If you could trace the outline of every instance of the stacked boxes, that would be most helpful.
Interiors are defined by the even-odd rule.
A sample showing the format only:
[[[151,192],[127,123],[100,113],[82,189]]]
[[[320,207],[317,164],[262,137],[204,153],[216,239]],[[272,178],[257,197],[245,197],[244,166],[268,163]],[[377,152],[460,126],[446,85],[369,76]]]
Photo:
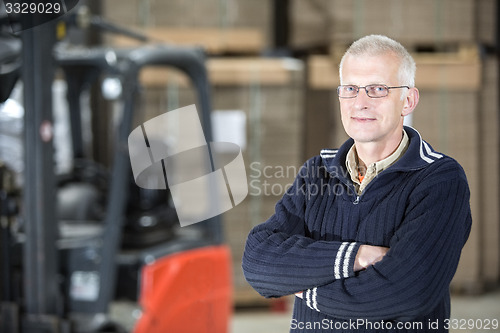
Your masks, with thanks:
[[[473,226],[469,240],[463,251],[460,265],[452,285],[457,290],[472,293],[479,292],[497,284],[500,277],[500,241],[498,195],[499,180],[496,171],[499,166],[499,141],[498,132],[499,128],[498,109],[498,75],[497,62],[492,58],[484,58],[481,62],[478,56],[477,59],[463,60],[463,75],[459,76],[470,83],[468,87],[455,84],[459,78],[453,75],[446,75],[448,82],[436,87],[421,87],[421,99],[413,118],[415,126],[434,148],[457,159],[464,169],[468,178],[471,194],[471,205],[473,220]],[[441,60],[441,67],[445,66],[446,60]],[[438,67],[434,73],[440,73]],[[477,68],[472,71],[472,65]],[[475,79],[480,75],[480,81]],[[417,77],[417,87],[419,82]]]
[[[171,0],[167,1],[155,0],[109,0],[103,3],[103,10],[107,19],[123,24],[132,25],[154,27],[212,28],[234,29],[242,27],[260,29],[264,35],[268,34],[267,30],[270,25],[272,3],[267,0],[202,0]]]
[[[147,35],[154,41],[185,45],[200,45],[206,47],[208,52],[212,54],[235,54],[240,53],[257,54],[267,46],[269,33],[271,14],[271,1],[267,0],[256,1],[252,0],[171,0],[167,1],[155,0],[110,0],[103,3],[103,11],[108,20],[125,25],[129,28],[133,27]],[[131,38],[114,36],[108,42],[120,45],[138,44]]]
[[[498,202],[500,197],[498,184],[500,183],[498,172],[497,173],[500,156],[500,150],[499,130],[498,125],[500,120],[499,117],[498,97],[499,89],[499,67],[497,58],[493,56],[486,56],[483,61],[483,77],[479,95],[479,125],[480,141],[479,145],[480,153],[480,180],[479,187],[483,194],[480,201],[480,216],[482,224],[481,229],[481,246],[479,250],[481,254],[482,278],[487,287],[493,287],[498,286],[500,274],[500,215]]]
[[[291,29],[291,47],[299,49],[306,49],[319,46],[328,46],[332,44],[344,44],[368,34],[382,34],[390,36],[407,45],[416,44],[456,43],[463,42],[473,42],[479,39],[493,40],[490,28],[494,26],[494,0],[477,1],[471,0],[423,0],[419,1],[405,0],[379,0],[375,1],[363,0],[344,1],[340,0],[318,0],[312,1],[292,0]]]
[[[456,42],[465,42],[473,40],[475,31],[475,23],[474,0],[422,0],[417,2],[405,0],[384,0],[380,1],[358,0],[347,2],[338,0],[333,2],[329,8],[332,16],[332,22],[333,42],[342,42],[356,39],[367,34],[377,33],[391,36],[403,43]]]

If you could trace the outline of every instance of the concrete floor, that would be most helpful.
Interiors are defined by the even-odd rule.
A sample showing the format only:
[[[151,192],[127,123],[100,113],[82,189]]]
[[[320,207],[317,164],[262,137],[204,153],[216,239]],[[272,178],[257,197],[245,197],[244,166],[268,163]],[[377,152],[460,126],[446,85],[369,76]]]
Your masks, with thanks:
[[[230,324],[230,333],[285,333],[289,332],[290,321],[291,317],[291,305],[288,309],[282,312],[273,312],[262,310],[239,310],[235,311]],[[484,324],[487,320],[491,320],[495,319],[500,321],[500,290],[477,296],[452,296],[452,319],[463,320],[473,319],[474,320],[480,320]],[[119,303],[112,306],[112,316],[133,332],[134,317],[137,312],[137,308],[132,304]],[[452,329],[449,333],[500,332],[500,328],[487,330],[465,329]]]
[[[463,325],[465,320],[470,319],[476,320],[481,319],[484,324],[486,319],[492,320],[495,319],[500,322],[500,290],[477,296],[452,296],[452,319],[462,320]],[[231,326],[231,333],[285,333],[289,332],[291,314],[289,311],[282,313],[277,313],[248,311],[242,312],[235,312]],[[498,329],[480,330],[459,329],[451,329],[449,333],[465,333],[488,332],[500,332],[500,326]],[[465,323],[464,327],[468,326]]]

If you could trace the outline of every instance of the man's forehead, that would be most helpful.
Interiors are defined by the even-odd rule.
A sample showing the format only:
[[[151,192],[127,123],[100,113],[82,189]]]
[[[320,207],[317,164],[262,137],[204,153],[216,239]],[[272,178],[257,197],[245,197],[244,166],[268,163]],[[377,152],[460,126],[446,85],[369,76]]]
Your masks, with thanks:
[[[342,84],[355,84],[359,85],[372,84],[391,84],[397,82],[398,68],[399,68],[397,60],[390,55],[386,54],[384,55],[381,54],[377,55],[349,55],[344,62],[342,72]]]

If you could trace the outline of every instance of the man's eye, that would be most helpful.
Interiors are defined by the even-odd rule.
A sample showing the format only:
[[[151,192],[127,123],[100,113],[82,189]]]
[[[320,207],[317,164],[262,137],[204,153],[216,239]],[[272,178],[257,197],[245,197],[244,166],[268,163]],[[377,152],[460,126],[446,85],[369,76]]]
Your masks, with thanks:
[[[383,92],[385,91],[385,87],[383,86],[375,86],[371,88],[373,89],[372,90],[376,92]]]
[[[345,86],[344,89],[346,92],[351,92],[356,91],[356,90],[355,86]]]

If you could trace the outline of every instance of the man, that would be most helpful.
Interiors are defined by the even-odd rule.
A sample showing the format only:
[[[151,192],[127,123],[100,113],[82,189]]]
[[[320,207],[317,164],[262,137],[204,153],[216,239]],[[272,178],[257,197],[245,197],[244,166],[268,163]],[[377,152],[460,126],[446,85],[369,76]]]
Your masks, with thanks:
[[[468,184],[463,169],[455,160],[433,150],[414,128],[403,126],[403,118],[413,112],[419,100],[419,93],[414,84],[416,67],[413,59],[401,44],[385,36],[371,35],[354,42],[342,58],[338,91],[343,126],[351,138],[337,150],[322,150],[321,154],[308,160],[301,169],[293,185],[276,205],[275,214],[251,231],[247,240],[242,265],[247,281],[265,298],[296,294],[290,332],[446,332],[450,313],[449,285],[456,270],[461,252],[471,228]]]

